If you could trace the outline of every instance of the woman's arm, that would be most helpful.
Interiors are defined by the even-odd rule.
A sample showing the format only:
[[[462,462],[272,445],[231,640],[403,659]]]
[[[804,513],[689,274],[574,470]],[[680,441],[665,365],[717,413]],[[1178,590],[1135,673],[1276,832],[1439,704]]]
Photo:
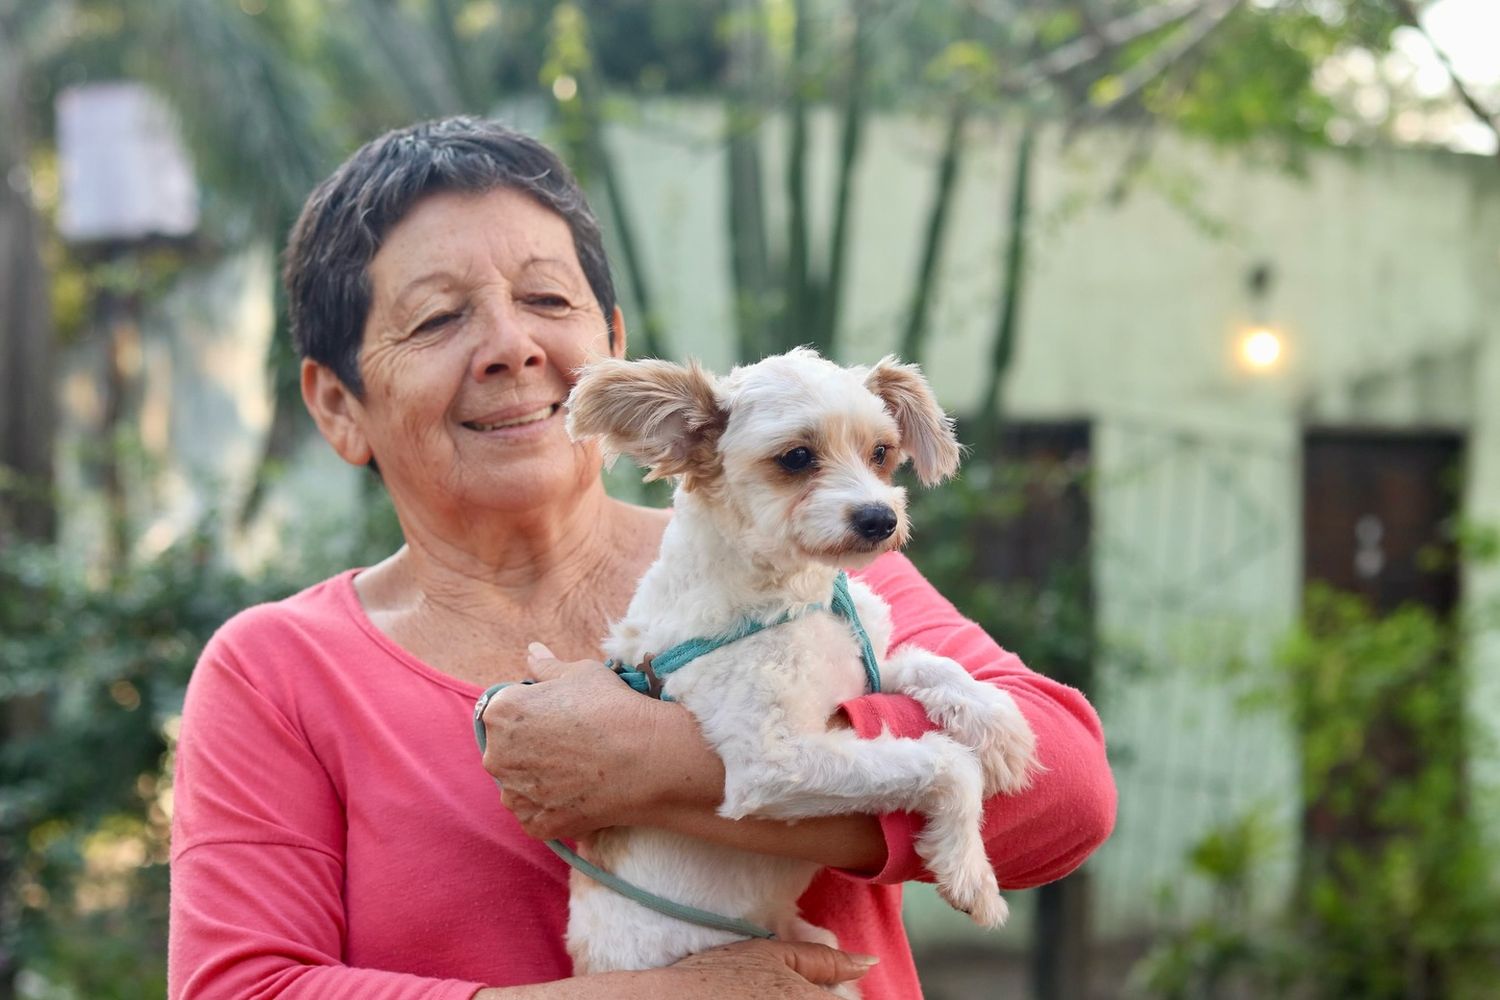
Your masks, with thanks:
[[[1002,888],[1028,888],[1058,879],[1077,868],[1109,836],[1115,821],[1116,792],[1098,716],[1080,691],[1030,670],[942,597],[905,557],[895,553],[879,559],[861,578],[891,606],[894,629],[891,648],[910,643],[954,659],[976,678],[1011,693],[1034,733],[1041,766],[1028,789],[1018,794],[993,796],[985,805],[984,834],[989,856]],[[910,738],[936,728],[920,705],[909,697],[885,694],[862,697],[842,706],[860,736],[871,737],[883,731]],[[880,817],[888,859],[873,881],[884,883],[931,879],[913,849],[923,818],[904,812]]]
[[[806,820],[793,824],[764,820],[727,821],[715,815],[723,796],[723,767],[684,708],[638,696],[597,662],[561,663],[543,656],[533,658],[533,670],[544,683],[501,692],[486,714],[491,739],[485,766],[503,783],[505,800],[530,834],[540,837],[573,836],[611,825],[655,826],[762,853],[803,858],[886,883],[928,878],[913,848],[922,817],[904,813]],[[978,679],[1004,688],[1014,697],[1035,734],[1043,770],[1021,794],[996,796],[986,804],[985,838],[1001,885],[1018,889],[1057,879],[1078,866],[1108,835],[1114,823],[1115,793],[1097,717],[1080,692],[1029,670],[944,600],[902,555],[884,556],[861,577],[892,607],[894,647],[910,642],[955,659]],[[843,705],[843,717],[865,738],[883,731],[912,738],[935,728],[917,702],[907,696],[883,694],[862,697]]]
[[[763,819],[725,820],[715,813],[724,796],[723,763],[704,740],[693,717],[681,706],[638,695],[597,661],[560,662],[543,654],[530,659],[532,674],[544,684],[509,688],[494,696],[485,714],[489,737],[484,766],[500,781],[502,799],[530,835],[542,839],[576,836],[613,825],[653,826],[748,851],[810,860],[825,866],[873,873],[883,869],[886,851],[881,823],[875,816],[855,815],[808,819],[795,824]]]

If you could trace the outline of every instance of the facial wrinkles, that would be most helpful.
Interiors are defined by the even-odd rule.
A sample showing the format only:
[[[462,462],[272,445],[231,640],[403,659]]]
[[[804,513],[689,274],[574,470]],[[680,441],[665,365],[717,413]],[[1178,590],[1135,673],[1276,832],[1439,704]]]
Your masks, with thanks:
[[[502,191],[474,197],[436,195],[395,228],[370,268],[375,298],[360,359],[376,457],[393,492],[426,493],[445,509],[462,510],[475,488],[486,495],[513,492],[503,483],[504,461],[462,423],[519,404],[556,402],[564,397],[574,369],[593,353],[604,351],[608,328],[572,252],[571,235],[562,221],[524,198]],[[579,465],[569,479],[584,483],[588,456],[570,445],[529,451],[527,461],[544,460],[558,472]],[[489,369],[484,351],[510,368]],[[543,365],[525,366],[529,356],[542,356]],[[509,337],[533,343],[504,344]],[[441,323],[419,330],[437,316]],[[516,360],[506,361],[513,345]]]

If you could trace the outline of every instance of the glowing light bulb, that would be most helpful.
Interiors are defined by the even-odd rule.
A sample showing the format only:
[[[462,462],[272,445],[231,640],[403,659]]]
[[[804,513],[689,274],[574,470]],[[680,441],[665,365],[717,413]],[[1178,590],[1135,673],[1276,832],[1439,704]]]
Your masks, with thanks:
[[[1237,352],[1239,360],[1243,367],[1256,372],[1265,372],[1275,367],[1282,357],[1284,351],[1282,339],[1279,333],[1269,327],[1257,327],[1246,332],[1240,339]]]

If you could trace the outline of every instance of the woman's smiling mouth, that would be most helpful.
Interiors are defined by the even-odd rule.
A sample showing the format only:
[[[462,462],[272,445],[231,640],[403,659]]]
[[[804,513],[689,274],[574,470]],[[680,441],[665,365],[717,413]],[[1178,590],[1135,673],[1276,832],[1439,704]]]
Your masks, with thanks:
[[[537,409],[514,416],[496,419],[488,418],[482,421],[464,421],[463,426],[472,430],[484,432],[524,426],[546,420],[555,414],[560,407],[560,403],[549,403]]]

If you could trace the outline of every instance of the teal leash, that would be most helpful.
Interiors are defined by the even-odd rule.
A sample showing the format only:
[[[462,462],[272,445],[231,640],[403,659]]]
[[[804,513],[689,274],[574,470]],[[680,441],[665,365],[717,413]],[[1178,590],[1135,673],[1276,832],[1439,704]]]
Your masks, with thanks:
[[[617,893],[653,911],[682,921],[746,937],[772,939],[775,933],[752,922],[715,913],[662,898],[596,866],[555,838],[545,843],[562,861]],[[605,662],[631,687],[641,693],[671,701],[662,690],[665,678],[696,658],[771,627],[787,623],[799,616],[788,612],[769,622],[745,619],[733,629],[716,637],[691,639],[673,646],[661,654],[646,657],[639,666],[627,666],[612,659]],[[841,571],[836,578],[830,610],[849,624],[859,644],[869,692],[880,693],[880,679],[872,644],[854,608],[846,574]],[[481,754],[487,749],[487,733],[481,717],[493,696],[514,682],[505,682],[489,687],[477,701],[474,712],[474,732]],[[811,605],[806,611],[823,610],[823,605]]]
[[[671,901],[651,893],[593,864],[579,855],[559,839],[546,840],[547,846],[567,864],[619,894],[651,910],[682,921],[747,937],[770,939],[776,937],[771,931],[749,921],[730,917]],[[482,755],[487,747],[487,734],[482,719],[483,712],[494,695],[513,682],[495,684],[487,689],[476,704],[474,719],[475,737]]]

